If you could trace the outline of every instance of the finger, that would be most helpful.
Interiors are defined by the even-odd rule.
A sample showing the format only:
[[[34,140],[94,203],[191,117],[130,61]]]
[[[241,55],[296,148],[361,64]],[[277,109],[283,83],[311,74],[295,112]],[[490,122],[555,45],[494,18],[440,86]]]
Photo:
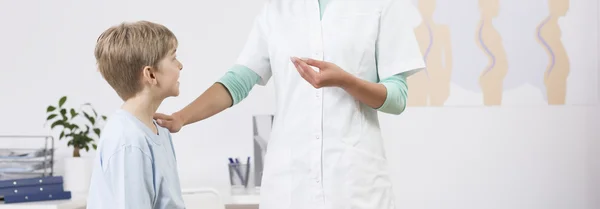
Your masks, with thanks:
[[[291,57],[290,59],[291,61],[294,65],[297,70],[300,74],[303,74],[303,72],[299,66],[298,59],[294,57]]]
[[[292,61],[294,65],[299,73],[301,77],[310,83],[311,81],[309,77],[307,75],[304,68],[303,69],[300,65],[301,60],[300,62],[299,59],[295,58],[292,58]]]
[[[314,70],[312,70],[314,69],[305,63],[306,62],[300,61],[299,64],[303,71],[305,75],[305,78],[313,87],[317,88],[321,88],[322,86],[320,79],[319,73]]]
[[[292,57],[292,62],[296,68],[299,72],[299,73],[304,74],[306,74],[305,70],[301,65],[302,62],[304,62],[300,59],[295,57]]]
[[[318,77],[318,73],[314,70],[308,64],[303,61],[300,61],[299,64],[302,69],[303,69],[305,74],[310,78],[313,83],[315,82],[317,77]]]
[[[172,123],[172,121],[158,120],[157,119],[157,124],[162,127],[168,129],[170,132],[174,133],[173,121]]]
[[[295,67],[299,67],[301,62],[304,62],[304,60],[300,58],[296,57],[291,57],[292,62],[297,66]]]
[[[318,86],[315,82],[315,75],[311,76],[311,73],[316,73],[311,67],[307,65],[301,60],[297,58],[292,58],[292,60],[295,66],[301,77],[314,87],[317,88],[318,88]]]
[[[313,59],[306,59],[304,62],[309,65],[312,66],[316,67],[320,69],[324,69],[326,68],[328,64],[327,62]]]
[[[172,116],[160,113],[155,113],[153,116],[154,119],[157,120],[173,120],[173,117]]]

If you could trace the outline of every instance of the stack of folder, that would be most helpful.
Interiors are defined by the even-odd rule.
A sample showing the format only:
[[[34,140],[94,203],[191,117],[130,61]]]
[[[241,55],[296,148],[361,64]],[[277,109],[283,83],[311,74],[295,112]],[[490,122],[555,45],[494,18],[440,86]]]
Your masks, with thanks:
[[[71,191],[64,191],[63,186],[63,180],[62,176],[48,176],[50,177],[28,178],[24,179],[4,180],[0,181],[0,198],[3,198],[5,204],[11,203],[30,202],[39,201],[58,200],[71,199]]]

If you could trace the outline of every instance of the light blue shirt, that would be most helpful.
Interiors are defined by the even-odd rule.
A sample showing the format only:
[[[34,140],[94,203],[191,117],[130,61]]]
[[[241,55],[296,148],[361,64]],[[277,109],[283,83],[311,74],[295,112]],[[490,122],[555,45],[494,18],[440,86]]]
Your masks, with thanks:
[[[185,208],[181,191],[177,168],[176,159],[170,134],[168,130],[155,124],[158,129],[158,135],[130,113],[120,109],[110,116],[102,132],[94,164],[90,185],[87,208],[93,209],[172,209]]]

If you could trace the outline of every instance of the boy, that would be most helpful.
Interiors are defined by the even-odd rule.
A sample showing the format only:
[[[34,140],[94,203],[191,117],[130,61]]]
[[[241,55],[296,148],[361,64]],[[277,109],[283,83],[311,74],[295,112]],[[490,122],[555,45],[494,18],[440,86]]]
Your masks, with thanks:
[[[184,208],[178,175],[175,155],[169,131],[157,125],[153,119],[153,115],[165,98],[179,95],[179,75],[182,65],[176,58],[177,39],[169,29],[161,25],[145,21],[130,23],[124,23],[110,28],[101,34],[97,41],[95,55],[99,70],[103,77],[125,103],[108,120],[102,132],[92,175],[87,209],[159,209],[166,208],[171,209]]]

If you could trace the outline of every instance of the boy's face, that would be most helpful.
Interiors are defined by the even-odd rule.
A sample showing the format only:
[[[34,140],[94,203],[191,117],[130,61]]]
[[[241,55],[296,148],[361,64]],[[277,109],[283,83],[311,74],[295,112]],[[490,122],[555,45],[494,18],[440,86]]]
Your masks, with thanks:
[[[181,63],[177,60],[176,53],[176,49],[172,49],[158,64],[158,70],[156,73],[157,86],[156,84],[157,92],[164,98],[179,95],[179,81],[178,81],[180,73],[183,67]]]

